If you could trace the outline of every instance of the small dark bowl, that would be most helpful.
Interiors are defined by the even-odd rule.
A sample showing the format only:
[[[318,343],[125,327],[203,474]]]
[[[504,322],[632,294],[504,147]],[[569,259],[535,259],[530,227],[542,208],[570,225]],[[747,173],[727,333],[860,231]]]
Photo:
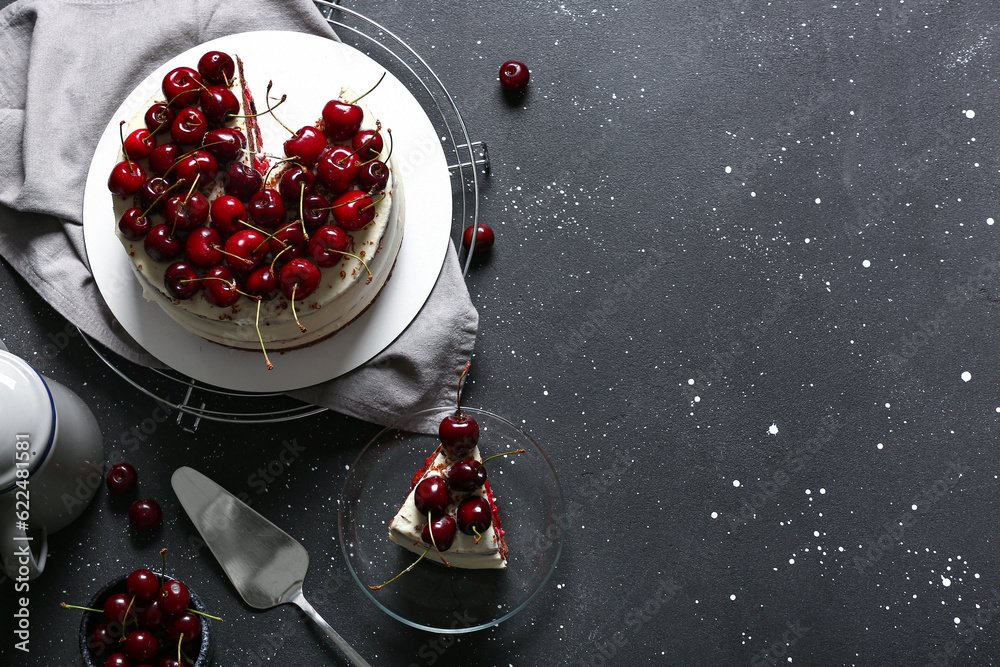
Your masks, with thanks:
[[[79,642],[83,663],[87,667],[103,667],[107,656],[116,651],[113,649],[103,656],[96,655],[90,646],[90,637],[96,625],[104,620],[103,614],[89,611],[85,611],[81,622],[79,634]],[[211,620],[201,616],[201,641],[198,653],[194,663],[194,667],[210,667],[212,663],[213,645],[213,637],[211,633]],[[121,577],[110,582],[101,588],[91,599],[87,606],[96,609],[102,609],[107,596],[126,592],[126,577]],[[190,603],[189,607],[200,612],[209,613],[199,596],[189,588],[190,598]]]

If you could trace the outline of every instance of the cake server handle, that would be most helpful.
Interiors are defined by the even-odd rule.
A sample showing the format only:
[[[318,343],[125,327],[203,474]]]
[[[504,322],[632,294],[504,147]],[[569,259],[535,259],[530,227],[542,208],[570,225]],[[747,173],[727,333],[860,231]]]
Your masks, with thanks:
[[[301,588],[292,595],[288,601],[295,604],[299,607],[318,625],[319,625],[356,667],[371,667],[371,665],[360,656],[319,614],[304,597]]]

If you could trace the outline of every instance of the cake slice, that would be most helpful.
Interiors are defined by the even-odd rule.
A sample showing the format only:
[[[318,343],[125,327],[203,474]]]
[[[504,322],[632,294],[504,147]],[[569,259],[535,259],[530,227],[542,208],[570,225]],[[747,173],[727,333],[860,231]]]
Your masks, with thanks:
[[[449,490],[449,500],[446,513],[454,518],[460,503],[470,498],[478,496],[485,499],[489,506],[492,521],[490,526],[480,533],[480,538],[457,530],[453,544],[442,554],[447,562],[454,566],[469,569],[506,569],[508,551],[496,504],[488,480],[480,487],[468,492]],[[390,540],[417,554],[426,554],[424,558],[442,562],[436,550],[421,539],[421,532],[427,523],[427,516],[418,511],[414,496],[417,486],[421,481],[433,477],[445,478],[452,465],[467,459],[483,462],[477,447],[462,457],[451,457],[440,445],[412,479],[410,492],[390,524]]]

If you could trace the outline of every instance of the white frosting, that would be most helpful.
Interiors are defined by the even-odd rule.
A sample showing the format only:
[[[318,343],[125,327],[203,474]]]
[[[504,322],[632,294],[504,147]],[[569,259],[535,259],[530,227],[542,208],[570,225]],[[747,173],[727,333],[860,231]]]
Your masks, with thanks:
[[[322,280],[315,292],[307,298],[295,303],[296,314],[307,331],[302,332],[291,313],[291,303],[281,295],[271,300],[260,302],[260,330],[267,350],[278,350],[306,345],[331,335],[358,317],[375,299],[390,277],[402,240],[404,224],[404,203],[401,183],[394,177],[398,173],[394,160],[389,160],[390,174],[385,190],[387,196],[375,205],[375,218],[365,228],[348,233],[352,240],[350,252],[363,258],[372,272],[371,280],[361,261],[346,256],[334,267],[321,269]],[[169,295],[163,285],[163,274],[171,262],[158,262],[149,257],[142,241],[130,241],[123,236],[115,224],[118,237],[131,257],[133,270],[141,285],[145,299],[157,303],[178,325],[203,338],[227,346],[248,349],[260,349],[255,323],[257,319],[257,301],[244,297],[230,308],[221,308],[210,303],[200,291],[190,299],[178,300]],[[152,104],[163,99],[160,94],[151,98],[132,119],[126,134],[144,126],[144,114]],[[134,205],[133,197],[113,197],[116,222],[126,209]],[[223,193],[222,179],[225,168],[220,165],[220,175],[210,189],[202,189],[212,201]],[[359,104],[364,112],[361,129],[376,129],[376,118],[364,104]],[[247,134],[245,119],[236,119],[227,124]],[[243,95],[240,83],[236,80],[232,89],[242,106]],[[152,225],[163,222],[162,214],[150,215]],[[344,100],[357,97],[346,88],[341,95]],[[320,110],[297,110],[301,114],[317,116]],[[379,157],[388,159],[388,145]],[[242,161],[249,164],[250,156],[243,156]],[[322,185],[316,189],[326,195]]]
[[[477,545],[475,535],[468,535],[457,529],[453,545],[446,551],[442,552],[446,561],[454,566],[469,569],[506,569],[506,560],[501,556],[495,531],[492,525],[482,535]],[[421,532],[428,519],[418,511],[414,500],[415,484],[390,524],[390,540],[417,554],[423,554],[430,545],[421,541]],[[418,482],[432,476],[441,477],[451,464],[461,459],[452,459],[439,451]],[[448,513],[454,516],[457,504],[467,497],[478,496],[486,498],[485,488],[481,487],[475,491],[467,493],[452,492]],[[441,563],[436,551],[432,546],[424,558]],[[471,457],[478,461],[482,460],[477,447]]]

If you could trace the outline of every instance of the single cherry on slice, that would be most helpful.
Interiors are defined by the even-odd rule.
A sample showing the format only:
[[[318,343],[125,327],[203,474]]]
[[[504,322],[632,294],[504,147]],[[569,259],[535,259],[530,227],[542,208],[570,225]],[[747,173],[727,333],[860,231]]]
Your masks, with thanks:
[[[155,134],[164,128],[169,128],[175,117],[175,112],[164,102],[153,103],[144,116],[144,121],[146,126],[149,131]]]
[[[163,262],[171,261],[180,255],[183,249],[183,243],[173,232],[170,226],[166,224],[160,224],[152,227],[144,238],[144,248],[152,259]]]
[[[361,229],[371,222],[375,216],[375,206],[373,201],[364,190],[349,190],[337,198],[332,205],[331,210],[334,218],[338,225],[349,231],[356,231]]]
[[[220,85],[229,85],[233,82],[236,68],[234,60],[229,54],[218,51],[210,51],[202,55],[198,62],[198,72],[204,80],[212,84]]]
[[[146,605],[152,602],[157,598],[160,588],[160,582],[156,575],[148,569],[140,568],[130,573],[126,579],[126,588],[129,593],[135,596],[137,605]]]
[[[249,273],[263,260],[269,249],[267,236],[253,229],[243,229],[234,233],[226,240],[225,247],[226,263],[236,272],[242,274]]]
[[[321,280],[321,272],[313,262],[303,258],[296,258],[285,264],[279,272],[279,282],[283,295],[290,300],[299,300],[309,297],[317,288]]]
[[[530,73],[526,65],[521,62],[514,60],[505,62],[500,68],[499,73],[499,78],[502,88],[509,93],[522,93],[526,90],[530,76]]]
[[[195,107],[186,107],[179,111],[171,126],[171,136],[174,142],[184,145],[196,145],[201,143],[203,137],[208,130],[208,121],[204,113]]]
[[[228,127],[221,127],[210,130],[203,136],[201,145],[202,149],[213,155],[219,164],[227,164],[239,158],[247,146],[246,136],[239,129]]]
[[[108,180],[108,188],[114,195],[130,196],[136,193],[141,187],[147,178],[146,174],[140,165],[133,160],[124,160],[116,165],[112,170]]]
[[[473,252],[474,255],[480,255],[485,253],[494,245],[495,239],[495,235],[491,227],[481,223],[477,225],[476,242]],[[462,243],[463,247],[468,250],[472,244],[473,228],[470,224],[463,232]]]
[[[320,182],[335,195],[340,195],[351,187],[361,170],[360,164],[356,156],[348,149],[342,146],[338,146],[325,152],[320,158],[317,165],[317,176]]]
[[[178,67],[166,74],[162,82],[162,89],[170,108],[180,109],[197,103],[202,86],[202,80],[200,74],[192,68],[186,67]]]
[[[118,495],[123,495],[132,491],[136,486],[138,479],[136,469],[129,463],[121,462],[111,466],[106,476],[106,484],[110,491]]]
[[[446,513],[450,495],[445,479],[439,476],[427,476],[415,486],[413,498],[418,513],[425,517],[430,512],[432,516],[440,516]]]
[[[468,535],[477,535],[477,538],[492,525],[492,515],[490,506],[485,497],[477,495],[465,498],[459,505],[456,512],[456,518],[459,530]]]
[[[206,301],[220,308],[227,308],[234,305],[241,297],[236,277],[228,267],[220,265],[208,269],[202,282],[202,288]]]
[[[305,166],[310,168],[314,167],[321,154],[326,148],[326,138],[319,130],[311,126],[305,126],[296,131],[291,138],[285,141],[283,147],[286,156],[295,160]]]
[[[222,249],[223,243],[222,236],[216,228],[204,226],[199,226],[190,233],[185,241],[185,254],[189,263],[196,268],[206,269],[222,263],[223,259]]]
[[[129,157],[134,160],[144,159],[150,155],[157,145],[157,139],[147,128],[141,128],[135,130],[127,136],[124,142],[125,150]]]
[[[474,459],[465,459],[454,464],[449,468],[446,474],[446,478],[449,488],[455,491],[464,492],[470,492],[483,486],[486,480],[486,471],[480,462]]]
[[[149,159],[150,170],[158,176],[164,176],[176,161],[180,158],[184,151],[177,143],[167,143],[165,144],[159,144],[151,153]]]
[[[135,501],[129,509],[129,522],[138,530],[143,531],[152,529],[160,525],[162,518],[162,510],[157,502],[152,499],[143,499]]]
[[[225,123],[233,116],[239,114],[241,104],[231,90],[223,85],[213,85],[202,89],[200,96],[201,108],[209,123],[220,125]]]
[[[453,545],[456,534],[456,521],[451,515],[444,515],[432,520],[431,523],[424,525],[421,532],[421,540],[427,544],[434,544],[438,551],[447,551]],[[433,543],[431,537],[431,531],[433,531]]]
[[[136,241],[143,239],[147,235],[151,228],[152,224],[148,216],[143,215],[143,209],[136,207],[128,209],[124,212],[119,220],[118,227],[124,237],[129,240]]]
[[[349,249],[351,242],[350,236],[342,229],[333,225],[324,225],[312,233],[308,242],[308,254],[318,266],[326,268],[333,266],[339,263]]]
[[[126,656],[131,660],[137,663],[147,662],[155,657],[159,648],[157,639],[151,632],[140,629],[129,633],[125,640],[124,648]]]
[[[322,111],[324,133],[333,141],[342,141],[348,139],[358,132],[363,119],[363,110],[358,105],[334,99],[327,102]]]
[[[265,188],[258,191],[251,196],[247,209],[253,222],[258,226],[268,229],[274,229],[285,222],[286,212],[284,201],[278,191],[272,188]]]
[[[384,189],[387,183],[389,174],[389,169],[386,164],[379,160],[372,160],[363,165],[357,177],[357,183],[362,189],[370,191]]]
[[[248,201],[263,185],[263,179],[260,173],[251,167],[241,162],[233,162],[226,170],[224,181],[225,194],[234,196],[244,202]]]
[[[240,223],[250,220],[244,204],[237,198],[230,195],[224,195],[215,199],[210,205],[210,215],[212,223],[223,235],[230,236],[238,231],[247,228]]]
[[[159,598],[159,603],[162,609],[168,614],[178,614],[183,612],[190,604],[190,594],[188,588],[183,582],[176,580],[167,580],[164,584],[161,590]]]
[[[475,448],[478,443],[480,432],[478,423],[472,416],[464,414],[446,416],[442,421],[439,427],[439,437],[445,451],[452,457],[465,457]]]

